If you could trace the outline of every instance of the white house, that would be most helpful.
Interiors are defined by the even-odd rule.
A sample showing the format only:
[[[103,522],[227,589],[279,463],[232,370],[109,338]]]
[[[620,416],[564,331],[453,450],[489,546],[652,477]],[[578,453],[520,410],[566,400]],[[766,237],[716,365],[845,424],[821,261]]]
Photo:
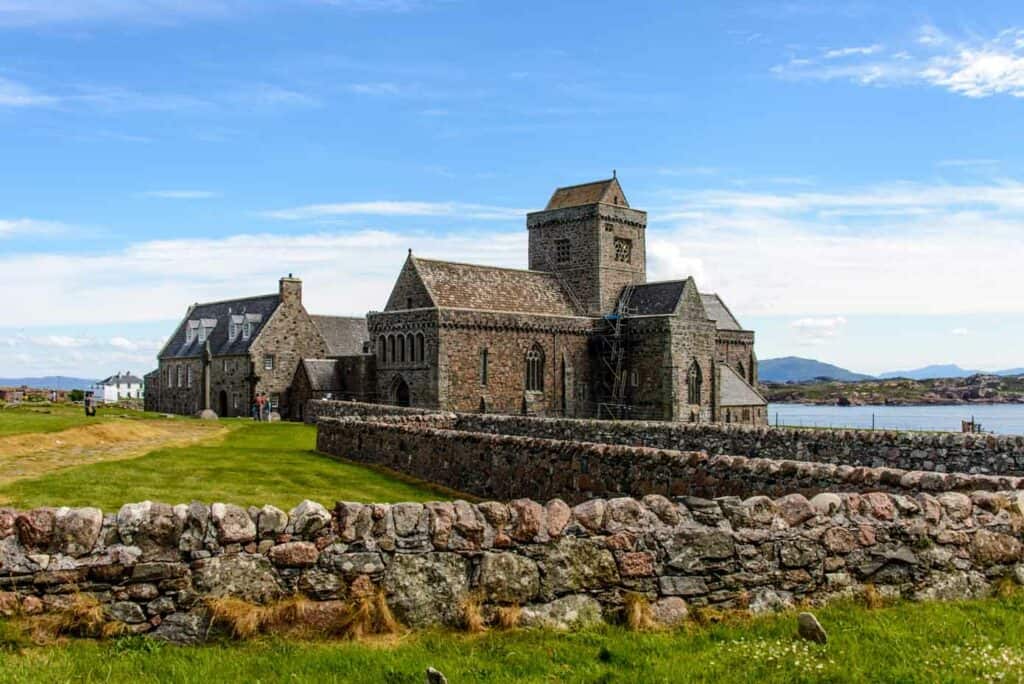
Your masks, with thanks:
[[[92,387],[95,399],[104,403],[111,403],[130,398],[142,398],[144,391],[143,380],[133,375],[128,370],[109,377],[97,383]]]

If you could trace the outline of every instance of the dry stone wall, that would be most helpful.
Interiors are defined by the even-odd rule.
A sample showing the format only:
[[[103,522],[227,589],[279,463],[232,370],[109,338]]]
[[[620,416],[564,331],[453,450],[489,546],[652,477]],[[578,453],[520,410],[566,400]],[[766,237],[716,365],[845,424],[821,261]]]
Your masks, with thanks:
[[[1024,489],[1022,478],[861,467],[801,461],[767,459],[610,444],[604,444],[463,431],[463,415],[435,414],[419,416],[324,418],[318,424],[318,451],[395,470],[481,498],[509,499],[519,497],[562,498],[574,504],[595,496],[641,496],[652,494],[707,497],[800,494],[811,496],[823,492],[885,491],[897,493]]]
[[[1024,502],[1018,492],[991,492],[894,495],[876,493],[800,496],[669,500],[661,496],[588,500],[572,508],[564,500],[467,503],[336,504],[332,511],[307,500],[288,513],[270,506],[245,509],[228,504],[130,504],[111,514],[92,508],[0,509],[0,612],[32,614],[61,610],[76,596],[97,598],[108,618],[132,631],[178,642],[199,642],[211,633],[207,601],[228,596],[262,604],[300,593],[314,600],[318,615],[329,615],[356,594],[379,586],[396,616],[408,626],[459,625],[465,600],[478,599],[488,620],[500,606],[521,606],[520,625],[568,628],[618,617],[627,592],[646,596],[657,619],[670,625],[684,620],[690,607],[747,608],[756,612],[850,596],[869,583],[884,595],[923,599],[956,599],[986,595],[1001,577],[1024,577],[1021,536]]]
[[[635,421],[576,420],[514,416],[460,414],[459,429],[471,431],[681,450],[702,450],[708,453],[872,467],[888,467],[912,470],[1024,476],[1024,436],[971,435],[852,430],[822,430]]]

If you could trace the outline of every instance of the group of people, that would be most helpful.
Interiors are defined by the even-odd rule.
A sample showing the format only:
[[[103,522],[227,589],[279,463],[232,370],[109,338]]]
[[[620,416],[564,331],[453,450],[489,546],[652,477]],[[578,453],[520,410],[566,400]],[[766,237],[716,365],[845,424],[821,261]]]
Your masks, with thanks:
[[[252,416],[255,421],[269,421],[270,414],[273,409],[272,402],[265,392],[259,392],[255,398],[252,408]]]

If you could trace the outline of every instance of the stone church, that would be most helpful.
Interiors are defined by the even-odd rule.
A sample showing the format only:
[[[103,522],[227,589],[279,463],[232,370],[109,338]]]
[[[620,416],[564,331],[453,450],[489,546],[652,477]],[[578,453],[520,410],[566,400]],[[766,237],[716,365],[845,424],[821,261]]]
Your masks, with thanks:
[[[380,402],[467,412],[524,413],[534,415],[762,424],[766,422],[766,400],[758,393],[754,333],[744,329],[717,295],[700,292],[693,278],[647,283],[646,264],[646,212],[631,207],[618,181],[614,178],[556,189],[544,210],[528,214],[529,270],[521,270],[421,258],[409,253],[383,311],[369,312],[367,322],[373,357],[373,372],[359,374],[359,384],[336,383],[341,397],[374,397]]]

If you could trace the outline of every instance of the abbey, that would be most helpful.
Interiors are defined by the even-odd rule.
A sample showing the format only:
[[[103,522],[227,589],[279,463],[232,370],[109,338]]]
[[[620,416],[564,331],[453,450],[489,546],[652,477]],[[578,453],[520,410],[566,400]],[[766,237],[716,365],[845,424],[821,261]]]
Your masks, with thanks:
[[[339,395],[351,398],[373,397],[380,402],[466,412],[491,412],[535,415],[765,424],[767,403],[758,392],[754,332],[744,329],[717,295],[701,293],[692,278],[658,282],[646,282],[646,212],[631,208],[616,177],[556,190],[544,210],[528,214],[529,271],[420,258],[409,253],[383,311],[368,313],[367,324],[374,357],[373,372],[359,375],[362,387],[338,385]]]

